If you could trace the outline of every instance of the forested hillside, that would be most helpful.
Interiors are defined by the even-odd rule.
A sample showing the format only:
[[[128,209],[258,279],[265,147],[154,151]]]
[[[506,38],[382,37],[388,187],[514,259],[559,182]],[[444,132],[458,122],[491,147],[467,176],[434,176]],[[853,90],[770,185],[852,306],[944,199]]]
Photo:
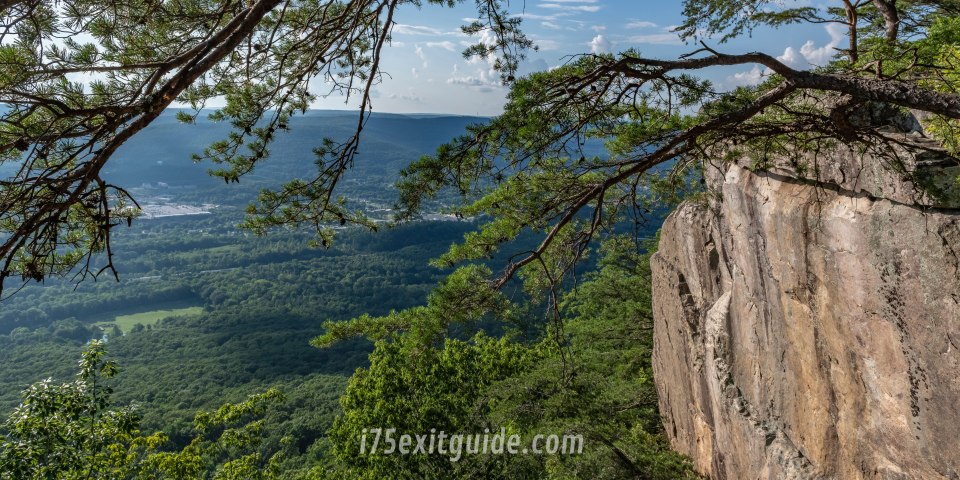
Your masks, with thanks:
[[[257,480],[513,478],[614,479],[939,477],[954,474],[960,451],[942,446],[956,437],[956,399],[944,387],[957,377],[944,322],[958,299],[955,279],[922,275],[956,251],[954,207],[960,181],[960,2],[956,0],[847,0],[822,4],[761,0],[686,0],[675,2],[566,1],[529,5],[488,0],[448,15],[420,13],[471,2],[374,0],[0,0],[0,294],[0,413],[0,480]],[[437,105],[452,112],[486,104],[493,118],[372,114],[383,106],[406,109]],[[659,243],[662,214],[681,203],[682,234],[669,222]],[[339,98],[357,114],[307,111]],[[797,259],[817,278],[794,281]],[[440,57],[466,46],[451,68]],[[802,309],[815,313],[803,327]]]
[[[19,401],[23,386],[51,376],[58,382],[72,379],[80,349],[89,340],[107,334],[109,355],[120,363],[122,373],[114,380],[119,404],[138,404],[144,431],[163,430],[171,439],[170,447],[183,448],[193,436],[192,417],[199,408],[211,409],[275,387],[291,398],[270,422],[277,430],[272,449],[283,435],[295,435],[298,453],[304,453],[329,429],[348,378],[357,368],[368,365],[372,344],[358,339],[324,351],[309,345],[308,340],[323,333],[322,321],[345,320],[367,313],[381,314],[422,304],[443,273],[424,261],[441,253],[476,225],[465,222],[424,222],[377,234],[359,229],[344,230],[336,247],[330,250],[307,248],[308,236],[290,232],[262,238],[227,233],[185,232],[195,221],[173,219],[153,222],[155,234],[119,236],[117,252],[126,268],[121,281],[84,282],[75,288],[71,285],[31,286],[4,302],[0,319],[4,330],[0,338],[0,407],[6,415]],[[156,323],[136,326],[119,337],[110,322],[116,315],[165,309],[170,305],[203,307],[199,314],[162,319]]]
[[[627,439],[645,468],[661,468],[670,478],[686,476],[687,468],[659,439],[644,432],[659,429],[649,373],[649,294],[647,257],[631,256],[629,244],[613,240],[604,252],[606,269],[581,286],[589,301],[570,299],[568,308],[582,318],[565,327],[577,342],[575,362],[585,362],[582,381],[563,389],[555,400],[523,397],[533,391],[551,390],[550,381],[567,360],[551,345],[552,331],[536,308],[519,314],[534,325],[490,323],[474,326],[486,332],[475,338],[470,331],[450,332],[458,340],[435,352],[438,372],[421,371],[407,381],[433,385],[382,390],[381,380],[403,378],[402,368],[422,369],[427,357],[416,361],[404,355],[401,344],[383,345],[372,358],[374,344],[362,339],[344,341],[323,350],[310,345],[309,340],[325,333],[320,323],[422,306],[445,272],[428,264],[478,225],[471,222],[422,222],[378,233],[348,228],[332,250],[306,248],[304,234],[289,232],[261,238],[239,234],[187,232],[202,221],[209,232],[218,230],[205,218],[154,220],[154,233],[119,236],[118,253],[131,268],[121,282],[81,283],[74,292],[70,286],[30,286],[5,305],[4,318],[18,326],[0,339],[0,408],[7,414],[20,400],[19,391],[28,384],[51,376],[56,383],[74,378],[76,361],[87,339],[106,334],[109,357],[120,365],[120,373],[112,379],[114,406],[137,405],[143,433],[163,432],[169,439],[162,450],[181,451],[195,436],[193,414],[275,389],[286,395],[286,401],[267,409],[263,443],[256,449],[266,457],[283,451],[282,471],[292,475],[325,465],[337,465],[349,477],[374,477],[392,465],[355,463],[348,431],[386,420],[364,417],[372,410],[366,401],[383,401],[380,415],[392,415],[414,403],[432,405],[446,417],[437,428],[473,428],[475,420],[468,420],[481,392],[500,391],[497,410],[485,410],[480,422],[521,422],[523,432],[552,431],[569,425],[604,435],[641,424]],[[120,332],[110,324],[114,315],[139,310],[157,310],[170,305],[203,307],[198,314],[165,318]],[[496,466],[506,472],[491,478],[531,475],[545,467],[541,457]],[[603,455],[595,453],[563,463],[563,471],[604,470]],[[628,400],[641,402],[636,407],[597,426],[595,413]],[[444,475],[457,475],[471,468],[488,468],[471,463],[453,464],[443,457],[436,459]],[[550,413],[552,420],[515,411],[517,402],[530,402]],[[527,236],[512,247],[531,248],[536,237]],[[492,362],[510,362],[505,370],[488,370]],[[31,325],[17,323],[30,312]],[[412,464],[393,465],[406,470],[419,468]],[[393,425],[414,430],[417,423]],[[499,254],[487,264],[505,261]],[[611,479],[625,473],[616,469]]]
[[[267,411],[263,455],[285,452],[283,471],[296,472],[337,461],[329,434],[336,418],[344,414],[341,399],[354,372],[369,367],[374,344],[364,339],[347,340],[324,350],[310,345],[310,340],[325,333],[322,322],[343,321],[365,315],[382,316],[421,305],[448,272],[429,263],[490,218],[455,221],[420,221],[375,233],[359,227],[341,228],[331,249],[310,247],[311,233],[280,228],[261,238],[235,227],[243,218],[242,207],[262,187],[275,188],[294,171],[308,175],[314,164],[304,152],[317,136],[347,133],[355,117],[316,113],[300,118],[266,164],[238,185],[213,182],[204,172],[207,166],[189,161],[189,155],[226,131],[222,126],[205,122],[188,129],[164,116],[143,135],[122,148],[107,175],[154,201],[166,204],[208,205],[210,213],[139,220],[115,231],[112,252],[120,277],[46,279],[42,284],[32,283],[0,303],[0,413],[7,414],[21,401],[20,392],[26,385],[50,377],[56,382],[71,381],[79,353],[91,339],[107,338],[105,348],[122,369],[112,380],[114,405],[136,405],[143,433],[162,432],[169,438],[164,451],[181,451],[194,437],[193,414],[275,389],[286,395],[287,401]],[[398,199],[392,186],[402,165],[463,129],[474,118],[378,115],[370,121],[365,149],[372,158],[360,164],[341,192],[367,211],[391,205]],[[467,342],[478,329],[497,339],[508,332],[516,341],[536,342],[546,326],[541,306],[534,304],[515,314],[512,323],[483,322],[467,327],[452,325],[448,335]],[[534,248],[541,236],[527,231],[506,248],[475,263],[498,269],[513,254]],[[449,193],[431,208],[457,200]],[[643,225],[647,236],[654,234],[656,224]],[[588,260],[580,271],[589,271],[594,261]],[[526,295],[519,289],[514,289],[518,301]],[[283,437],[293,438],[291,444],[280,444]]]
[[[205,121],[188,128],[167,115],[123,148],[106,174],[119,184],[135,188],[143,195],[165,195],[163,202],[173,204],[215,203],[209,214],[142,219],[116,230],[112,251],[121,281],[109,277],[52,279],[28,285],[0,303],[0,414],[7,416],[20,401],[20,391],[28,384],[50,377],[59,382],[72,380],[78,355],[88,341],[106,336],[108,355],[119,363],[122,372],[113,379],[116,405],[137,405],[144,432],[164,431],[171,439],[165,449],[182,449],[194,437],[193,414],[275,388],[287,395],[287,401],[268,415],[269,434],[265,451],[278,452],[280,438],[290,435],[297,440],[287,448],[289,467],[317,463],[330,447],[325,435],[341,408],[338,401],[355,369],[368,365],[373,343],[359,339],[324,350],[310,346],[309,340],[325,332],[320,325],[327,320],[347,320],[367,313],[377,315],[421,305],[444,273],[428,263],[478,225],[470,221],[424,221],[376,233],[360,228],[342,228],[332,249],[309,247],[310,233],[279,229],[262,238],[235,228],[243,217],[242,209],[261,187],[277,187],[283,180],[315,170],[309,149],[324,136],[346,135],[357,118],[342,112],[312,112],[296,120],[283,142],[278,142],[270,162],[240,184],[227,185],[204,174],[209,165],[192,163],[190,157],[228,129]],[[361,197],[380,207],[396,202],[397,170],[478,119],[468,117],[377,115],[369,122],[365,156],[343,193],[353,199]],[[189,185],[197,188],[157,188],[160,181],[174,187]],[[136,188],[149,182],[153,189]],[[496,335],[501,327],[487,327]]]

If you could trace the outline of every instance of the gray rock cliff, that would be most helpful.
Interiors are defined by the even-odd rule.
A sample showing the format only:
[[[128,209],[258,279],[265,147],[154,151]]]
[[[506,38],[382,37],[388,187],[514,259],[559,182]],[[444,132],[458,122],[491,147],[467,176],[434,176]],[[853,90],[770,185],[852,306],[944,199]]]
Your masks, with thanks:
[[[655,326],[654,371],[666,429],[675,449],[692,457],[699,471],[715,479],[960,479],[960,208],[917,192],[906,183],[870,166],[874,163],[846,151],[819,158],[820,183],[797,178],[788,166],[773,166],[762,172],[752,172],[748,165],[726,164],[710,168],[707,181],[721,196],[707,205],[682,204],[664,223],[659,251],[652,260]],[[960,173],[954,163],[922,156],[906,167],[915,179],[925,176],[947,186]]]

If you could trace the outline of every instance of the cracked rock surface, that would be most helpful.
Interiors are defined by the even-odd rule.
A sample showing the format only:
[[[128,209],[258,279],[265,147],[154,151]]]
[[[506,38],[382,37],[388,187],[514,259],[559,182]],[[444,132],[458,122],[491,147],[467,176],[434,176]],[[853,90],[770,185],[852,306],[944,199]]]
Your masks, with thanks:
[[[714,479],[960,479],[960,209],[930,208],[843,188],[843,184],[813,186],[778,172],[754,173],[734,163],[711,170],[710,181],[723,195],[709,206],[683,205],[664,223],[659,251],[652,259],[655,327],[654,368],[661,412],[667,419],[665,427],[675,449],[692,457],[698,470]]]

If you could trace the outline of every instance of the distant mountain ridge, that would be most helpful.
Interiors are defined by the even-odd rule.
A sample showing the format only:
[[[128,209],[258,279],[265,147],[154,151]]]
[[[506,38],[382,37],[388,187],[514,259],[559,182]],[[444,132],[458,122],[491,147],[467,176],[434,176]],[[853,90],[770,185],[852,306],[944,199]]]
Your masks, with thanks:
[[[174,111],[165,114],[117,150],[105,169],[104,179],[123,188],[138,188],[141,184],[162,182],[172,186],[196,185],[201,191],[189,195],[222,202],[240,190],[251,190],[251,195],[263,187],[274,188],[291,179],[310,177],[316,173],[314,149],[327,137],[339,141],[349,138],[356,130],[358,116],[357,112],[312,110],[291,119],[289,131],[279,133],[276,141],[269,146],[270,157],[252,173],[242,178],[240,183],[254,188],[225,184],[219,179],[208,176],[205,170],[218,166],[209,162],[194,163],[190,158],[191,153],[200,153],[213,142],[227,137],[231,127],[229,123],[213,123],[202,115],[195,125],[182,124],[176,120]],[[374,113],[366,123],[361,136],[360,152],[357,157],[354,171],[346,178],[382,190],[382,184],[396,182],[396,172],[422,155],[434,152],[437,147],[464,133],[467,125],[484,121],[484,117],[421,114],[413,115]]]

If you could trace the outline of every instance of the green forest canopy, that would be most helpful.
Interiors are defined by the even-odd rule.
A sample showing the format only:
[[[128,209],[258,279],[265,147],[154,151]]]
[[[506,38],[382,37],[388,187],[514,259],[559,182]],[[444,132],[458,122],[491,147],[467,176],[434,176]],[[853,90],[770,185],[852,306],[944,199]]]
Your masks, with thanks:
[[[644,308],[610,313],[611,303],[579,310],[612,291],[603,282],[632,282],[644,279],[640,230],[625,238],[615,235],[624,222],[644,223],[657,205],[711,194],[699,181],[706,162],[747,157],[761,170],[773,156],[792,158],[801,179],[816,172],[805,155],[844,143],[892,167],[918,148],[880,123],[852,121],[858,112],[878,104],[930,113],[923,126],[956,156],[960,97],[957,92],[960,27],[957,2],[950,0],[844,0],[844,7],[823,11],[758,0],[685,0],[681,37],[702,43],[681,59],[647,59],[631,48],[614,55],[582,55],[555,70],[515,79],[516,64],[532,43],[497,1],[477,0],[479,21],[463,28],[468,35],[490,30],[498,42],[471,46],[464,55],[494,56],[511,91],[503,115],[467,128],[467,133],[401,171],[398,223],[418,217],[425,201],[450,188],[464,197],[454,213],[486,222],[432,262],[435,268],[454,268],[427,297],[426,305],[328,323],[312,343],[327,349],[358,335],[378,342],[369,367],[354,376],[343,403],[344,414],[331,431],[332,437],[362,429],[364,419],[401,412],[411,388],[389,383],[405,373],[413,386],[430,377],[452,382],[462,374],[478,380],[476,386],[456,382],[423,398],[439,405],[457,400],[451,425],[512,422],[519,431],[540,426],[522,414],[532,401],[558,431],[590,431],[605,447],[568,463],[555,459],[498,464],[482,458],[454,466],[411,456],[389,466],[351,462],[347,440],[336,442],[318,476],[363,475],[385,468],[442,473],[545,472],[558,478],[623,471],[641,477],[688,475],[689,469],[656,439],[658,424],[641,413],[626,419],[609,414],[618,405],[607,396],[622,390],[645,400],[643,363],[629,368],[615,356],[592,368],[590,351],[641,348],[644,343],[605,345],[635,334],[600,340],[589,333],[604,320],[645,319]],[[231,123],[232,131],[197,157],[220,166],[212,175],[235,184],[270,155],[268,147],[312,101],[305,80],[318,73],[361,99],[362,112],[368,111],[371,87],[381,80],[378,63],[399,1],[364,0],[350,3],[276,0],[180,3],[67,1],[59,10],[41,0],[0,2],[14,38],[0,48],[12,66],[1,71],[0,101],[12,107],[0,117],[3,162],[19,162],[21,173],[2,185],[3,279],[15,283],[63,275],[80,265],[81,272],[112,271],[111,229],[136,217],[130,193],[98,176],[119,146],[149,125],[175,100],[199,108],[212,97],[227,100],[210,118]],[[352,212],[332,192],[349,173],[361,139],[363,112],[353,138],[316,145],[317,176],[261,193],[241,227],[262,235],[282,226],[310,227],[329,248],[335,225],[377,226],[361,212]],[[755,28],[806,22],[845,25],[850,43],[828,66],[800,72],[763,53],[723,53],[707,43],[716,34],[722,41]],[[515,343],[478,336],[463,344],[448,341],[451,324],[471,325],[492,318],[519,324],[538,305],[550,321],[537,340]],[[692,74],[699,69],[757,63],[771,72],[763,84],[723,91]],[[608,262],[584,297],[568,297],[569,276],[601,235],[607,237]],[[503,258],[498,268],[485,263],[525,232],[543,235],[537,246]],[[64,80],[68,72],[107,71],[108,79],[88,93]],[[100,44],[55,50],[43,39],[79,33],[91,34]],[[598,396],[577,401],[597,406],[582,417],[564,408],[585,388]],[[605,141],[606,155],[587,155],[581,147],[587,140]],[[522,365],[491,363],[476,371],[477,362],[502,358],[505,350]],[[510,297],[502,290],[520,280],[525,295]],[[93,254],[105,254],[95,267],[83,262]],[[364,402],[372,394],[387,399],[383,405]],[[496,403],[462,403],[473,396]],[[584,380],[575,372],[602,371]],[[545,393],[531,400],[520,395],[531,391]],[[437,359],[424,371],[420,360]],[[456,2],[428,1],[452,7]]]

